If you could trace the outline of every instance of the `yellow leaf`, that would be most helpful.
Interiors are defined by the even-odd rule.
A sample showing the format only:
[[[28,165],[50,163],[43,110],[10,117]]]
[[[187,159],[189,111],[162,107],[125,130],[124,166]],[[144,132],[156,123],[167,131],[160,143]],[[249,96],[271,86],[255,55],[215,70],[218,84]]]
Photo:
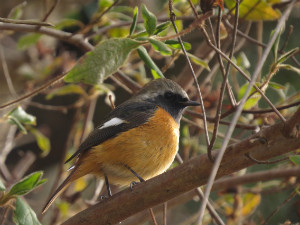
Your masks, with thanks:
[[[80,178],[76,180],[75,183],[74,188],[76,192],[81,191],[87,186],[87,183],[85,179],[84,178]]]
[[[243,216],[247,216],[253,212],[256,209],[260,202],[261,198],[262,197],[258,194],[248,193],[243,196],[243,203],[242,214]]]
[[[239,17],[248,20],[256,21],[265,20],[277,20],[281,15],[280,11],[276,9],[273,9],[271,4],[267,1],[261,0],[243,0],[239,6]],[[225,0],[226,5],[229,9],[233,9],[232,13],[235,14],[235,9],[234,11],[235,3],[233,0]]]

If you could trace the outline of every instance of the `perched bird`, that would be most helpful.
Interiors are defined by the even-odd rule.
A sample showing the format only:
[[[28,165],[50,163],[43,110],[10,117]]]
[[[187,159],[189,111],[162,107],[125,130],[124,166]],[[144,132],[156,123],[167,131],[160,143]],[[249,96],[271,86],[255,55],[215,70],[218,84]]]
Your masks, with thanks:
[[[144,181],[162,173],[168,169],[173,161],[178,149],[179,135],[179,125],[184,109],[188,106],[196,106],[201,105],[197,102],[189,100],[188,95],[178,84],[171,80],[167,79],[157,79],[150,82],[137,94],[115,108],[98,127],[94,129],[80,146],[77,152],[72,155],[67,161],[68,162],[76,157],[76,161],[73,166],[69,175],[57,189],[52,196],[43,209],[43,213],[45,212],[64,189],[73,181],[87,174],[94,174],[100,177],[104,176],[109,196],[111,196],[109,182],[118,185],[128,185],[134,181]]]

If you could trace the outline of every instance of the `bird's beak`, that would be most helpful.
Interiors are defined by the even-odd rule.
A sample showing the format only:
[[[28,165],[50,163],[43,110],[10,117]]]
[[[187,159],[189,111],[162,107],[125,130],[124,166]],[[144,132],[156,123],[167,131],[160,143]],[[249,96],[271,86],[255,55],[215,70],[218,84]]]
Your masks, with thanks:
[[[200,104],[200,103],[196,101],[189,100],[185,102],[181,102],[182,105],[187,106],[199,106]]]

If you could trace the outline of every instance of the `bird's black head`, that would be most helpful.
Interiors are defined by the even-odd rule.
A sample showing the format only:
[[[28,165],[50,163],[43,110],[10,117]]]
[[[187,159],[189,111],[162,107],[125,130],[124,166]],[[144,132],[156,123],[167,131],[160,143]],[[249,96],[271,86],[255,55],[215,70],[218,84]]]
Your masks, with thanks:
[[[134,98],[137,100],[139,100],[151,102],[161,107],[171,114],[171,116],[179,123],[184,109],[188,106],[194,106],[201,105],[197,102],[189,100],[187,93],[175,82],[171,80],[167,79],[157,79],[148,83]]]

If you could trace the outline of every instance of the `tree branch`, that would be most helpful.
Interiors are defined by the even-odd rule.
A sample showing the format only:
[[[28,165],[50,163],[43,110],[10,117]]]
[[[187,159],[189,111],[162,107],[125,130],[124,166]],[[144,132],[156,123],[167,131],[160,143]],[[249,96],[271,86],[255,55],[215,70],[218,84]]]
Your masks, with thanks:
[[[91,225],[114,224],[119,222],[130,216],[180,195],[206,183],[213,165],[205,154],[188,161],[181,165],[159,176],[137,185],[131,191],[129,188],[116,194],[108,200],[99,203],[81,212],[64,222],[63,225],[74,225],[78,224],[85,225]],[[266,160],[281,155],[299,148],[300,144],[299,134],[294,129],[299,126],[300,120],[300,108],[286,123],[282,122],[269,127],[262,130],[258,133],[238,143],[228,146],[224,155],[221,165],[216,177],[221,177],[248,167],[256,163],[249,159],[244,155],[249,152],[257,159],[262,160]],[[216,156],[217,151],[213,151],[213,156]]]

